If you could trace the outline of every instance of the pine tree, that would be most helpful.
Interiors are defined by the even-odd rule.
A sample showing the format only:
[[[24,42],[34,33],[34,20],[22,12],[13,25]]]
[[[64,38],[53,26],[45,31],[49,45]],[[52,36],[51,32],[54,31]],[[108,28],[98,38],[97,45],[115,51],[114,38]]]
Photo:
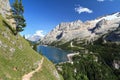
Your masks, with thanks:
[[[23,31],[26,25],[25,20],[23,15],[24,11],[24,8],[22,4],[22,0],[18,1],[20,0],[15,0],[15,1],[12,6],[12,18],[14,18],[16,26],[16,34],[19,32]]]

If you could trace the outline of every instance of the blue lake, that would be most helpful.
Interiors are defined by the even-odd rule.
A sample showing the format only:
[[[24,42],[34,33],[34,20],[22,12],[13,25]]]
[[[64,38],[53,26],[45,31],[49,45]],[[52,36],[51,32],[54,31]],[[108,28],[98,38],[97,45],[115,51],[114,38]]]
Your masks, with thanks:
[[[38,46],[37,50],[38,52],[42,52],[42,54],[54,63],[58,63],[68,61],[67,54],[69,53],[67,51],[61,50],[61,49],[49,46],[40,46],[42,45]]]

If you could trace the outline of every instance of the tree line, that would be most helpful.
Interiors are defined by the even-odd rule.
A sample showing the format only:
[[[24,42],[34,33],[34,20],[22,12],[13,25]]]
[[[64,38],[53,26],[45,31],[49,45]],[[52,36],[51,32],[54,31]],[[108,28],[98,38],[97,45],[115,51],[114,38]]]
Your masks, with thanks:
[[[23,31],[26,26],[25,20],[26,21],[23,14],[24,14],[24,7],[22,3],[22,0],[15,0],[11,7],[11,11],[9,12],[12,12],[12,15],[9,16],[15,20],[15,23],[14,24],[16,25],[16,29],[15,34],[16,36],[19,32]]]

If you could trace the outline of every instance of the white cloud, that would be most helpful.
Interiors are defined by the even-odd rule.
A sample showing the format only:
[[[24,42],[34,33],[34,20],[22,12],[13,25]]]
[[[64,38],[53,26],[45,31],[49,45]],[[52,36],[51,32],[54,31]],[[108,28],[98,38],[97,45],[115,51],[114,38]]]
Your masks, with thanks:
[[[32,35],[29,34],[25,35],[25,39],[26,39],[28,38]]]
[[[45,32],[42,30],[38,30],[34,33],[36,34],[30,35],[31,34],[25,35],[25,38],[31,41],[37,41],[44,37],[45,36]]]
[[[37,36],[35,35],[42,37],[46,36],[45,35],[43,30],[40,30],[36,31],[36,33],[32,36]]]
[[[110,1],[114,1],[112,0],[96,0],[99,2]]]
[[[104,2],[106,0],[96,0],[99,2]]]
[[[84,12],[89,13],[93,13],[93,11],[88,8],[82,7],[83,6],[79,6],[75,8],[75,11],[79,13],[80,14]]]

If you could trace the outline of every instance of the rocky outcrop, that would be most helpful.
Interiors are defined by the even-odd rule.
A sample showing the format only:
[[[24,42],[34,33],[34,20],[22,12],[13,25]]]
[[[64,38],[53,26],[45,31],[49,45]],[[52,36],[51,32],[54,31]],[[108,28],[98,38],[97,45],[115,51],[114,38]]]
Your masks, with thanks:
[[[103,35],[111,32],[115,30],[119,27],[120,21],[120,15],[119,17],[120,13],[118,12],[110,15],[109,15],[98,18],[94,20],[83,22],[79,20],[74,22],[70,22],[62,23],[56,26],[56,28],[55,28],[42,39],[41,42],[44,44],[50,44],[54,42],[60,42],[58,41],[65,43],[63,42],[67,42],[70,41],[74,39],[78,39],[80,41],[84,41],[91,42],[97,39]]]
[[[8,19],[8,15],[9,17],[12,13],[10,11],[11,7],[9,1],[10,0],[0,0],[0,13],[10,24],[10,26],[11,24],[13,28],[15,28],[15,24],[12,24],[16,22],[15,21],[14,19]]]
[[[116,69],[120,69],[120,60],[114,60],[113,63],[113,67]]]
[[[105,39],[105,40],[109,41],[114,42],[118,43],[116,42],[120,42],[120,24],[119,27],[108,35]]]
[[[10,8],[11,9],[10,5],[9,0],[3,0],[5,1],[1,0],[0,1],[0,14],[4,17],[6,18],[6,14],[7,16],[9,13]]]

